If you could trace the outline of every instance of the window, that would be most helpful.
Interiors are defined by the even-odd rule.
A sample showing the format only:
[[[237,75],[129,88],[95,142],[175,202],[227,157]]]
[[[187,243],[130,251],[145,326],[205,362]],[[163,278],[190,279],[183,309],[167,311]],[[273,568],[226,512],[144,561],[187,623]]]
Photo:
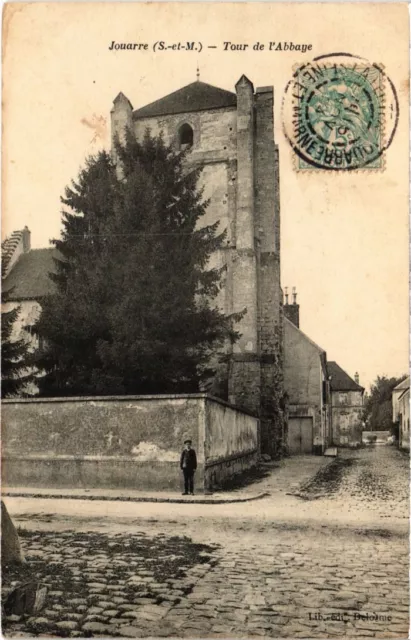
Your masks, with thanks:
[[[184,150],[189,148],[193,146],[193,141],[194,133],[192,128],[189,124],[185,123],[180,127],[179,132],[179,144],[180,150]]]

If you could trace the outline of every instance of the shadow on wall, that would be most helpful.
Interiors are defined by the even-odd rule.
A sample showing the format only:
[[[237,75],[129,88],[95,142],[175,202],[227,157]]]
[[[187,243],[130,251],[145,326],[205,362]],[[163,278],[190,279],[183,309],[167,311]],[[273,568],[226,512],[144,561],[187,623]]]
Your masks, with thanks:
[[[214,492],[218,490],[231,491],[240,490],[255,485],[257,490],[259,482],[270,476],[270,469],[274,468],[271,463],[268,469],[268,465],[260,465],[244,471],[235,475],[236,476],[220,480],[215,472],[211,471],[207,479],[207,484],[212,487]],[[275,465],[275,468],[280,465]]]

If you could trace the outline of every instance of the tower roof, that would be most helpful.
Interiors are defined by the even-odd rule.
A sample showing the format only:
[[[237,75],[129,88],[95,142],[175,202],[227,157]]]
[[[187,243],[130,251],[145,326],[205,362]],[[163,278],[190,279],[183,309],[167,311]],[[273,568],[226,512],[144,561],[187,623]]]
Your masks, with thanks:
[[[132,111],[133,107],[133,106],[128,98],[121,92],[119,92],[113,102],[114,105],[117,105],[119,103],[125,103],[129,106]]]
[[[133,112],[133,118],[136,119],[159,116],[221,108],[234,107],[237,101],[236,94],[200,81],[196,81],[176,91],[171,93],[160,99],[138,109]]]
[[[332,390],[337,391],[364,391],[364,388],[353,380],[336,362],[330,361],[327,364],[328,373],[331,377],[331,386]]]

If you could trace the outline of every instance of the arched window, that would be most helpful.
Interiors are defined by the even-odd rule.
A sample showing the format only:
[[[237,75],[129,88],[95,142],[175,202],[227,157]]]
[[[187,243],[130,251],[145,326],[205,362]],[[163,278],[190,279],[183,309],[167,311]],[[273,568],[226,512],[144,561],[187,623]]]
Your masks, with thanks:
[[[193,146],[193,141],[194,133],[192,128],[189,124],[185,123],[180,127],[179,132],[179,146],[181,150],[187,149]]]

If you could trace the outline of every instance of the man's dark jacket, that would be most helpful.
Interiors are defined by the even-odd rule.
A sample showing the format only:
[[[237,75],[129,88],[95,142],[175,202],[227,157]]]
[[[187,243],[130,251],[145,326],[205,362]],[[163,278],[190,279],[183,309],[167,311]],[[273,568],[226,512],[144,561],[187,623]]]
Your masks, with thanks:
[[[193,449],[188,450],[184,449],[181,454],[180,463],[180,468],[189,470],[187,471],[192,471],[196,470],[197,466],[197,462],[195,450]],[[186,467],[183,466],[184,462],[184,458],[186,462]]]

